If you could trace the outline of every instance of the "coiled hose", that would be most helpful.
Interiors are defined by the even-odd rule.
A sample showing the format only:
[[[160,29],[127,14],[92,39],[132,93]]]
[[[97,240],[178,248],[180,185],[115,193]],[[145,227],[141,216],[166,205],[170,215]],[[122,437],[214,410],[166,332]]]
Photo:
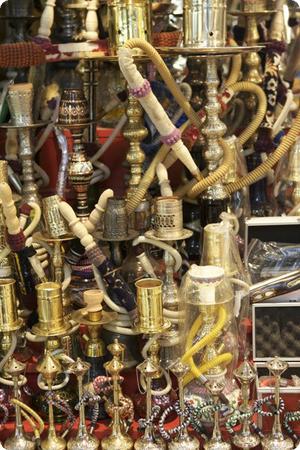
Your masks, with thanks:
[[[237,54],[232,57],[232,62],[230,74],[224,84],[225,87],[229,87],[237,82],[241,71],[242,63],[242,56],[241,54]],[[239,46],[233,38],[230,38],[228,42],[230,46]]]
[[[295,142],[300,133],[300,110],[296,117],[292,126],[286,136],[284,136],[281,142],[275,151],[258,167],[240,179],[233,183],[228,184],[226,187],[228,194],[230,194],[247,186],[255,182],[264,177],[269,170],[283,157]]]

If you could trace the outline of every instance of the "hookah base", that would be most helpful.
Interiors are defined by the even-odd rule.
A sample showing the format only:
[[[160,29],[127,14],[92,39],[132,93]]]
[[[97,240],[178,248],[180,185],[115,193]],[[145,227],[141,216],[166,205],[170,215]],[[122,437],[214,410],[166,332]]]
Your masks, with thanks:
[[[261,445],[263,450],[290,450],[294,448],[294,446],[293,441],[289,438],[282,435],[277,437],[273,435],[269,435],[262,439]]]
[[[101,441],[101,446],[102,450],[131,450],[133,447],[133,442],[131,438],[129,436],[120,434],[115,434],[117,435],[111,435]]]
[[[5,446],[4,448],[8,450],[35,450],[36,447],[35,442],[31,441],[29,437],[25,435],[20,435],[22,436],[13,436],[9,438],[5,441]]]
[[[198,439],[192,436],[185,436],[175,439],[175,440],[168,443],[168,450],[199,450],[200,446]]]
[[[244,450],[249,450],[253,448],[254,448],[260,444],[260,440],[259,436],[249,433],[244,434],[242,433],[237,433],[233,438],[232,443],[236,446],[243,449]]]
[[[66,448],[66,442],[64,439],[57,436],[48,436],[47,439],[46,439],[41,442],[41,446],[42,450],[65,450]]]
[[[166,445],[163,440],[159,439],[161,438],[156,438],[155,440],[151,440],[147,439],[143,436],[136,441],[134,445],[134,449],[137,450],[166,450]]]
[[[223,442],[218,440],[212,439],[211,440],[204,444],[204,449],[207,450],[231,450],[232,448],[230,443]]]
[[[95,437],[89,434],[85,434],[87,435],[80,436],[76,436],[72,438],[68,441],[67,448],[69,450],[97,450],[99,447],[99,440]]]

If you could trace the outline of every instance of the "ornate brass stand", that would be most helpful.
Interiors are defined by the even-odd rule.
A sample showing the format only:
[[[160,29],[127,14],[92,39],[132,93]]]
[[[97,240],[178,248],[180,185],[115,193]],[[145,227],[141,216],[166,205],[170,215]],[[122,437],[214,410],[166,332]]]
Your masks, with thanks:
[[[253,382],[256,376],[256,372],[254,367],[245,359],[243,363],[235,370],[234,374],[236,378],[241,384],[242,396],[242,404],[240,408],[242,413],[246,413],[251,412],[251,408],[249,406],[249,389],[251,382]],[[241,431],[235,434],[233,438],[233,444],[238,447],[244,450],[248,450],[255,447],[259,445],[260,439],[258,435],[251,433],[249,423],[249,419],[245,418],[242,423],[242,427]]]
[[[111,376],[113,381],[113,401],[114,403],[113,414],[112,431],[110,435],[102,440],[101,445],[103,450],[131,450],[133,447],[133,443],[130,437],[122,428],[120,421],[120,416],[119,393],[120,392],[119,383],[120,373],[124,366],[121,360],[121,355],[124,353],[125,347],[116,339],[113,344],[108,345],[108,349],[113,356],[113,359],[104,365],[106,370]]]
[[[288,437],[284,436],[281,426],[279,409],[280,395],[280,381],[281,375],[285,372],[288,367],[288,362],[281,360],[277,357],[276,357],[268,363],[267,366],[270,372],[275,378],[275,406],[278,413],[274,415],[274,422],[271,434],[267,436],[263,439],[261,443],[263,450],[288,450],[293,449],[294,445],[292,440]]]
[[[84,404],[80,403],[80,408],[79,412],[80,416],[80,420],[78,432],[75,437],[70,439],[67,445],[67,450],[80,450],[84,449],[89,450],[97,450],[99,446],[99,442],[98,439],[90,434],[87,429],[85,419],[85,409]],[[83,378],[85,374],[89,371],[90,364],[83,361],[78,358],[77,357],[77,361],[69,366],[68,370],[72,373],[77,377],[78,385],[79,403],[81,399],[83,394]]]
[[[15,407],[16,419],[16,426],[15,433],[12,437],[8,438],[5,442],[5,449],[10,450],[35,450],[35,444],[29,437],[25,435],[23,429],[20,406],[16,404]],[[20,377],[22,374],[24,379],[25,364],[22,363],[13,358],[11,358],[7,363],[4,369],[7,374],[12,377],[13,382],[14,386],[14,398],[20,401],[19,386]]]
[[[49,391],[51,392],[53,383],[56,377],[62,370],[61,366],[57,359],[52,356],[50,351],[46,350],[43,359],[38,363],[37,368],[37,372],[41,374],[48,386]],[[49,402],[49,423],[48,434],[46,438],[41,442],[41,446],[42,450],[65,450],[66,446],[66,441],[62,438],[57,436],[55,428],[53,406],[51,402]]]
[[[231,450],[232,446],[228,443],[224,442],[221,435],[219,419],[219,411],[218,407],[220,394],[221,394],[225,386],[225,384],[221,382],[209,381],[206,386],[213,398],[216,407],[214,419],[214,425],[212,437],[209,441],[204,444],[204,450]]]

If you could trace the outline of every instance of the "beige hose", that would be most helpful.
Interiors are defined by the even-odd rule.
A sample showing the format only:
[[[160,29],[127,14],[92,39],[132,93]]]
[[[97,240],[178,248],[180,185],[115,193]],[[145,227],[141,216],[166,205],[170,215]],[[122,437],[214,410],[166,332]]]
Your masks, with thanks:
[[[238,136],[238,141],[241,147],[244,145],[255,132],[257,130],[265,116],[267,108],[267,101],[266,96],[263,90],[259,86],[254,83],[250,82],[244,82],[243,81],[234,84],[228,88],[235,93],[239,92],[243,92],[252,93],[256,95],[258,102],[258,108],[253,120],[245,130]]]
[[[274,152],[258,167],[237,181],[226,186],[226,189],[229,194],[241,189],[244,187],[254,183],[265,176],[268,171],[279,161],[295,142],[299,136],[300,132],[300,112],[298,112],[295,120],[287,135],[283,138],[280,144]]]
[[[242,62],[242,56],[241,54],[237,54],[232,57],[232,61],[231,70],[229,76],[225,82],[224,85],[225,87],[229,87],[234,84],[238,81],[241,70]],[[232,46],[239,46],[233,38],[229,38],[229,45]]]

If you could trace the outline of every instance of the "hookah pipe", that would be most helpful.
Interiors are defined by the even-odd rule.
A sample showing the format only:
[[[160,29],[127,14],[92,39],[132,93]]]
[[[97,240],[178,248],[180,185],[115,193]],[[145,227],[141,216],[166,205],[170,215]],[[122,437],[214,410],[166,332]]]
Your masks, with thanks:
[[[67,221],[72,231],[80,240],[81,245],[85,248],[86,254],[90,261],[97,269],[100,273],[102,277],[107,283],[109,292],[113,292],[118,300],[128,313],[130,316],[134,316],[136,306],[135,301],[135,297],[124,280],[116,271],[109,259],[104,255],[92,236],[92,235],[88,233],[87,229],[83,223],[77,217],[71,206],[65,202],[61,202],[59,205],[60,212]]]
[[[15,259],[15,264],[20,284],[21,292],[25,297],[24,302],[25,306],[31,310],[35,309],[36,303],[33,295],[35,283],[31,273],[31,263],[39,277],[45,278],[44,271],[40,262],[36,256],[36,252],[33,246],[26,246],[26,237],[32,232],[39,222],[41,212],[36,206],[35,210],[40,212],[34,216],[35,218],[28,228],[23,231],[20,226],[19,219],[17,218],[16,209],[12,197],[12,193],[10,188],[7,183],[0,183],[0,196],[2,203],[7,229],[7,241]],[[10,250],[5,248],[1,253],[0,258],[7,256]]]
[[[300,420],[300,412],[299,410],[297,411],[290,411],[288,412],[284,415],[283,426],[292,439],[295,441],[296,445],[296,446],[300,444],[299,443],[300,436],[294,432],[290,425],[290,422],[295,422]]]

